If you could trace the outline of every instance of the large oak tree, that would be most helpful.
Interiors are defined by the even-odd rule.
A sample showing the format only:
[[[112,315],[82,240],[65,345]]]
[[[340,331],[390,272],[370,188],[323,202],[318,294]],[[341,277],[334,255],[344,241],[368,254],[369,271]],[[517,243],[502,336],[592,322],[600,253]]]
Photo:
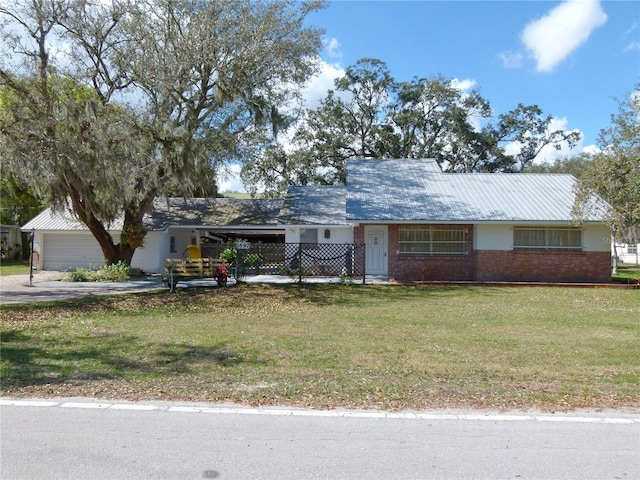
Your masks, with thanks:
[[[573,146],[579,138],[579,133],[551,129],[552,116],[544,115],[539,107],[519,105],[495,118],[489,103],[477,90],[464,91],[452,80],[440,75],[433,78],[416,78],[407,82],[395,82],[384,61],[364,57],[346,70],[344,76],[335,80],[335,88],[330,90],[317,108],[307,110],[293,126],[292,145],[287,149],[277,143],[243,167],[243,179],[250,185],[262,184],[275,195],[283,192],[287,185],[305,183],[328,184],[345,183],[345,161],[351,158],[434,158],[449,172],[519,172],[531,164],[545,147]]]
[[[123,260],[128,263],[145,236],[141,220],[150,209],[154,198],[169,192],[191,195],[195,192],[215,193],[215,173],[228,162],[242,160],[263,148],[280,117],[278,109],[296,96],[297,87],[314,74],[322,31],[305,25],[305,17],[322,6],[321,2],[223,0],[219,1],[180,0],[21,0],[0,4],[1,40],[0,63],[0,155],[3,159],[2,174],[31,187],[57,209],[69,207],[97,238],[108,264]],[[118,220],[124,220],[121,238],[112,238],[108,227]]]

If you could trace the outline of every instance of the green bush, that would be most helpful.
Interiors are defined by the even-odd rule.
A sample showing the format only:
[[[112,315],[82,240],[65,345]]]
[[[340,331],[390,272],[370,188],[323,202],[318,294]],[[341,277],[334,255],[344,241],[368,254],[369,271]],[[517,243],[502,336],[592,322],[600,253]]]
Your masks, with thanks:
[[[226,248],[219,256],[230,264],[234,262],[236,258],[237,252],[235,248]]]
[[[101,269],[79,267],[74,271],[70,273],[70,280],[74,282],[115,282],[125,280],[131,276],[131,267],[122,261],[117,262],[119,263],[106,266]]]
[[[74,271],[70,273],[70,280],[73,282],[81,282],[94,281],[93,277],[95,276],[93,271],[83,267],[79,267]]]
[[[244,262],[247,266],[252,267],[256,267],[261,265],[264,261],[264,259],[262,255],[258,253],[252,253],[248,255],[244,258]]]
[[[102,281],[121,281],[126,279],[131,276],[131,267],[124,262],[120,261],[116,264],[105,266],[103,270]]]

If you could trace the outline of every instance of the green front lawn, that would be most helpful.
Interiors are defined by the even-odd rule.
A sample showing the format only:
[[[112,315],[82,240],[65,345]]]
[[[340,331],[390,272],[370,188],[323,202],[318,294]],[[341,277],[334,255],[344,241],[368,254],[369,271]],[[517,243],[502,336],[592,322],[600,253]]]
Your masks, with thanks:
[[[640,278],[640,265],[628,264],[618,264],[618,273],[611,276],[614,283],[637,283]]]
[[[244,285],[237,287],[182,290],[175,294],[161,293],[122,296],[26,306],[2,306],[1,394],[9,396],[84,396],[109,399],[219,401],[251,405],[283,405],[322,408],[424,409],[449,407],[499,409],[561,409],[623,407],[640,407],[640,321],[640,291],[602,288],[420,287],[369,285]]]
[[[14,260],[2,259],[0,262],[0,276],[12,275],[23,274],[29,274],[30,270],[30,266],[28,261],[22,260]]]

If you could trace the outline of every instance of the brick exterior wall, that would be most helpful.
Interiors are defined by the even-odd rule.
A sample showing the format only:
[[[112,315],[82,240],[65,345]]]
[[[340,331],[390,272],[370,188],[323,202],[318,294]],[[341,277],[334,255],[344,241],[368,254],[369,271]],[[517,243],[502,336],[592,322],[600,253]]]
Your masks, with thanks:
[[[507,281],[557,282],[604,283],[610,282],[611,268],[610,252],[511,250],[505,251],[473,250],[473,225],[467,225],[466,246],[466,255],[398,256],[398,228],[403,225],[389,225],[388,252],[388,265],[389,279],[402,282],[421,281]],[[354,242],[364,243],[364,225],[360,225],[354,229]]]
[[[475,257],[473,249],[473,225],[464,225],[467,229],[465,250],[467,253],[463,255],[440,255],[408,256],[398,255],[398,229],[404,225],[389,225],[388,244],[388,272],[390,280],[403,282],[412,281],[474,281]],[[364,224],[354,228],[354,243],[364,243]]]
[[[476,252],[476,266],[477,270],[476,281],[516,281],[561,282],[601,283],[610,282],[611,278],[611,256],[609,252],[553,251],[528,251],[524,250],[504,251],[492,251],[485,250]]]
[[[473,276],[474,270],[473,225],[463,225],[467,228],[465,249],[467,253],[463,255],[431,255],[417,256],[397,255],[399,247],[398,243],[399,235],[398,230],[403,225],[389,225],[389,279],[400,281],[469,281],[474,280]]]

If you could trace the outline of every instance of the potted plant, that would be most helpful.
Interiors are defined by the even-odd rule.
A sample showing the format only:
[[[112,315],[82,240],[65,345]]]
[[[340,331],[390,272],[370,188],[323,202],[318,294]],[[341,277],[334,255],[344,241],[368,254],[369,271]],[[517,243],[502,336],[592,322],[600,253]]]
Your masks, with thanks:
[[[236,275],[236,264],[237,250],[231,247],[226,249],[220,254],[220,258],[226,261],[228,265],[228,270],[230,270],[235,277]]]

